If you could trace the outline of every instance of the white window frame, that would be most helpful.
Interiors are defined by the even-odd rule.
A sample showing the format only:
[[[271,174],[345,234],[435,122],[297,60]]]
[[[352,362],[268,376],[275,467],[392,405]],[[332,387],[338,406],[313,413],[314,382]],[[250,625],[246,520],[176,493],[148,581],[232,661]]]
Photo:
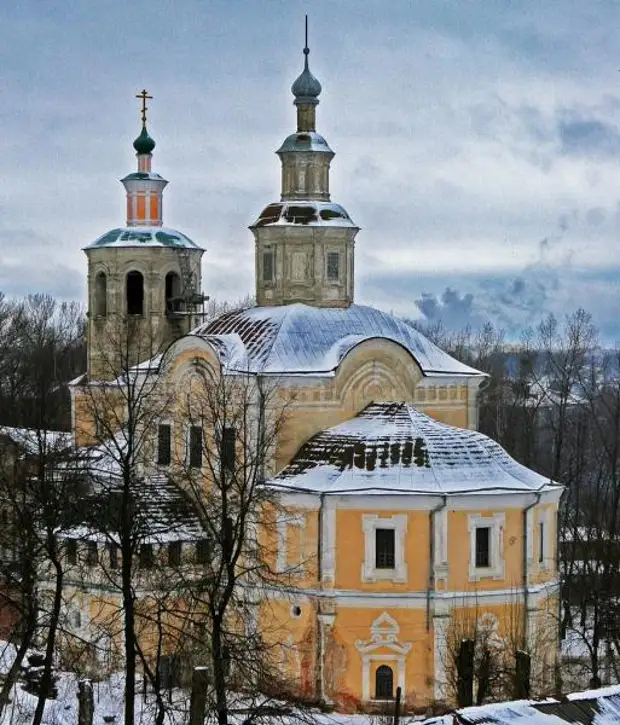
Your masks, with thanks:
[[[374,514],[363,514],[362,523],[365,541],[364,559],[362,563],[361,576],[362,582],[391,581],[397,583],[407,583],[407,565],[405,561],[405,541],[407,529],[407,514],[399,514],[388,517],[380,517]],[[395,559],[393,569],[376,568],[376,529],[394,529]]]
[[[475,582],[484,579],[493,579],[500,580],[505,578],[505,561],[503,555],[503,533],[505,525],[505,513],[498,513],[485,516],[480,513],[476,513],[468,515],[469,546],[469,581]],[[476,532],[477,528],[489,528],[490,566],[486,567],[476,567]]]

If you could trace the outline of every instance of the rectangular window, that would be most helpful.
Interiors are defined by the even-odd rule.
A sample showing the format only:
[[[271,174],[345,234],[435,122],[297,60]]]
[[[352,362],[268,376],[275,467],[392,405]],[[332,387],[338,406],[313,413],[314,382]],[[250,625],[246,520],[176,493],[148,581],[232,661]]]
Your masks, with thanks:
[[[77,565],[77,541],[73,539],[69,539],[66,543],[66,551],[67,561],[69,565]]]
[[[178,566],[181,564],[182,546],[182,542],[178,541],[173,541],[168,543],[168,566]]]
[[[263,254],[263,282],[273,282],[275,277],[274,262],[274,251],[264,251]]]
[[[543,563],[544,559],[544,522],[539,522],[539,563]]]
[[[478,527],[475,531],[475,564],[476,568],[485,568],[490,567],[490,545],[491,527]]]
[[[221,452],[221,459],[222,469],[229,472],[234,472],[235,466],[235,460],[236,452],[235,448],[236,438],[236,430],[232,427],[224,427],[222,431]]]
[[[151,569],[154,564],[154,553],[152,544],[141,544],[139,552],[139,567],[145,569]]]
[[[375,565],[377,569],[394,569],[395,565],[395,529],[385,529],[377,528],[375,531],[376,557],[376,563]]]
[[[189,463],[190,467],[200,468],[202,465],[203,445],[202,427],[200,426],[191,426],[189,432]]]
[[[93,566],[97,564],[98,558],[97,544],[95,542],[87,541],[86,560],[86,565]]]
[[[330,281],[338,281],[339,277],[339,266],[340,254],[337,252],[327,252],[327,279]]]
[[[196,559],[198,564],[205,564],[209,562],[210,556],[210,543],[208,539],[201,539],[196,542]]]
[[[169,465],[171,461],[171,428],[170,424],[160,424],[158,427],[158,437],[157,460],[158,465]]]
[[[117,544],[111,543],[109,546],[109,563],[110,569],[118,569],[118,558],[119,548]]]

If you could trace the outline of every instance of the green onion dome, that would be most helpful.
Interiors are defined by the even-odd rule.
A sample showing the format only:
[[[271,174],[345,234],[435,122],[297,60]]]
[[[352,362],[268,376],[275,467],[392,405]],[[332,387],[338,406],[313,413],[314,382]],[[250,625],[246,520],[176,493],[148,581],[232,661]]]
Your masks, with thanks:
[[[150,154],[155,147],[155,143],[148,133],[145,125],[143,125],[142,130],[140,134],[133,143],[134,148],[138,154]]]

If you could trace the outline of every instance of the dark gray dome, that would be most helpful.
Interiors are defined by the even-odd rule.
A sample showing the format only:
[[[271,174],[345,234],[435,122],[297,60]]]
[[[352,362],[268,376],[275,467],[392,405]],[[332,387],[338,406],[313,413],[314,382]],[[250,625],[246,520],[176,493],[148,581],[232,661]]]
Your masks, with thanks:
[[[322,88],[320,83],[309,70],[308,59],[309,50],[307,47],[303,49],[305,54],[304,69],[301,74],[292,85],[291,90],[297,101],[319,102],[315,99],[317,99],[321,92]]]

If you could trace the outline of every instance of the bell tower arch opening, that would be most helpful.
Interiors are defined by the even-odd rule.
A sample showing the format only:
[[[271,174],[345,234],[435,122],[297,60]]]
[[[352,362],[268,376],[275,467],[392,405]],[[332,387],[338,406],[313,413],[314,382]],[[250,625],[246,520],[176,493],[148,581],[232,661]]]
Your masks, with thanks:
[[[126,311],[128,316],[144,316],[144,278],[141,272],[133,270],[127,273],[125,286],[126,296]]]
[[[107,275],[101,271],[97,273],[95,278],[94,289],[93,310],[95,317],[103,318],[107,316]]]
[[[179,274],[173,271],[171,271],[166,274],[165,281],[165,306],[167,314],[176,313],[180,312],[182,308],[182,291],[181,278]]]

